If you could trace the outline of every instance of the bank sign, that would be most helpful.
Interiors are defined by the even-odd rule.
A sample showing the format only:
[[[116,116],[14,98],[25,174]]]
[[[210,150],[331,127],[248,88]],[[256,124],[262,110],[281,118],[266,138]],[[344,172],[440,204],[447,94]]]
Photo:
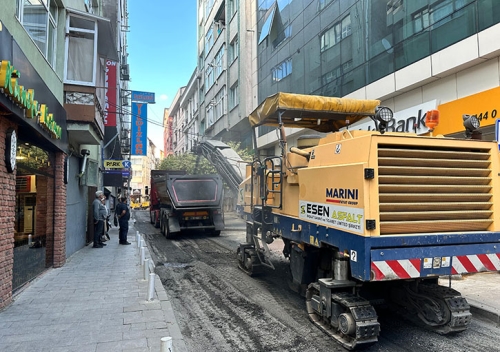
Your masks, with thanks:
[[[437,109],[437,100],[433,100],[401,111],[395,112],[393,117],[387,127],[387,132],[407,132],[421,134],[429,133],[429,129],[425,125],[425,118],[427,111]],[[365,118],[357,123],[350,125],[348,129],[355,130],[364,130],[372,131],[377,130],[374,121],[370,118]]]
[[[299,218],[309,221],[312,221],[323,224],[330,227],[360,234],[364,233],[364,209],[348,207],[337,205],[317,203],[304,201],[299,201]]]

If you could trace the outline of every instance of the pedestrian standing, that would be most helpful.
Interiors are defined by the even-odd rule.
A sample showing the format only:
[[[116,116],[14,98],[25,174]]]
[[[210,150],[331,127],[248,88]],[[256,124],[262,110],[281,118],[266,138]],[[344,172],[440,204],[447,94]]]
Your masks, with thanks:
[[[95,199],[92,205],[94,225],[94,235],[93,248],[102,248],[106,244],[102,245],[101,238],[104,232],[104,221],[102,209],[102,205],[101,198],[104,196],[102,191],[97,191],[95,194]]]
[[[127,197],[123,196],[120,199],[120,203],[118,203],[115,209],[115,214],[118,219],[119,225],[119,244],[126,245],[130,245],[131,243],[127,241],[128,229],[128,223],[130,219],[130,211],[128,206],[126,203]]]
[[[100,210],[106,215],[104,215],[105,219],[104,224],[103,234],[101,237],[101,243],[105,242],[110,239],[108,232],[110,227],[109,219],[110,217],[110,212],[106,205],[106,200],[105,196],[101,196],[101,202],[103,209],[104,210]]]

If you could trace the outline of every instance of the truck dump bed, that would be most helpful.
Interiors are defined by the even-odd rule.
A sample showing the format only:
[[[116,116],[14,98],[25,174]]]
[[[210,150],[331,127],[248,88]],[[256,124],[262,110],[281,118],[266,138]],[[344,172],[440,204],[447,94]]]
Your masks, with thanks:
[[[219,175],[182,175],[178,173],[174,174],[168,173],[161,175],[156,175],[154,182],[156,190],[156,195],[161,205],[170,205],[177,209],[184,208],[201,208],[220,207],[222,198],[222,180]]]
[[[166,184],[167,196],[173,207],[178,209],[180,208],[217,207],[221,207],[222,191],[222,179],[217,175],[169,175],[166,176]]]

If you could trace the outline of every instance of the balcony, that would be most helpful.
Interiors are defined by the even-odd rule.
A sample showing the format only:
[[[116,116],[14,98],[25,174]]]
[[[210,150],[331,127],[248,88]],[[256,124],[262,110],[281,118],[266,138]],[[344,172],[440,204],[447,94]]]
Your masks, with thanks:
[[[72,85],[64,84],[65,95],[64,100],[64,107],[67,113],[67,128],[70,140],[79,144],[85,144],[98,145],[104,136],[104,112],[102,107],[96,94],[96,88],[94,87]]]

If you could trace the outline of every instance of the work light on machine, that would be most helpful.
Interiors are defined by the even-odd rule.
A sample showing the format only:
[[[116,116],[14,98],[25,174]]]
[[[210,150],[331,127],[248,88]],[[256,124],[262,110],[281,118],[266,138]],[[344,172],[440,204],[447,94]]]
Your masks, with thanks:
[[[391,109],[387,107],[377,107],[375,115],[375,118],[380,122],[385,123],[383,122],[388,123],[393,117],[393,113]]]
[[[471,138],[474,132],[479,129],[480,125],[480,122],[478,118],[474,115],[469,115],[465,114],[461,117],[463,117],[463,125],[465,128],[465,135],[467,138]]]
[[[382,135],[386,131],[388,122],[393,118],[393,113],[391,109],[387,107],[377,107],[375,111],[375,116],[371,118],[378,123],[378,129]]]

